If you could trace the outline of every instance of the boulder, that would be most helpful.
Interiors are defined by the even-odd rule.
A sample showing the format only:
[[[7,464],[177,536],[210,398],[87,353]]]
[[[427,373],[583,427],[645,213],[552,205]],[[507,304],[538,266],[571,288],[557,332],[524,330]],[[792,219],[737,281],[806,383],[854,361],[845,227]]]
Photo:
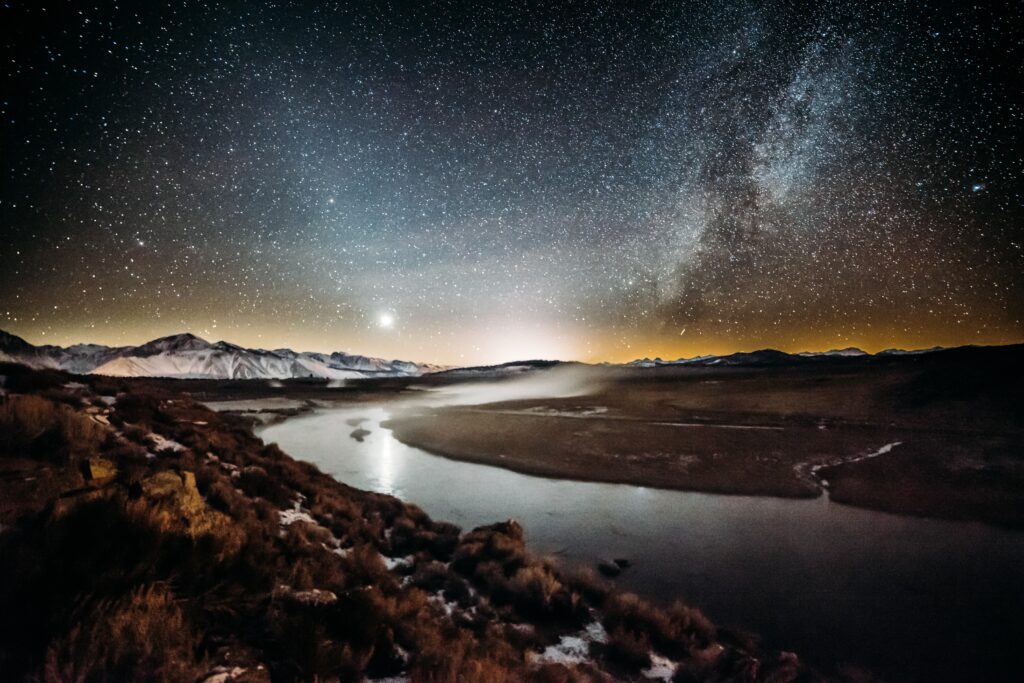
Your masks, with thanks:
[[[117,467],[112,461],[99,457],[91,457],[82,461],[81,468],[84,479],[89,483],[99,485],[107,483],[114,479],[117,474]]]

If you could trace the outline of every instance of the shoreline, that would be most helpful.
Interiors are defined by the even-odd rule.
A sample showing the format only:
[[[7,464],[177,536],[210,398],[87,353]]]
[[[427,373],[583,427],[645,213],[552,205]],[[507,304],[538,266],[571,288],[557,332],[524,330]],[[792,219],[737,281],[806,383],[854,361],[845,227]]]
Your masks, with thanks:
[[[606,449],[595,449],[577,439],[565,439],[558,429],[543,425],[550,415],[474,407],[435,409],[431,412],[393,416],[380,424],[401,443],[450,460],[489,466],[537,477],[623,485],[716,495],[759,496],[786,499],[815,499],[823,496],[831,503],[898,515],[987,524],[1013,530],[1024,530],[1020,492],[1010,483],[1001,482],[982,470],[976,475],[938,466],[926,456],[937,446],[955,448],[947,435],[908,430],[850,427],[830,430],[823,438],[850,441],[845,452],[838,454],[823,451],[815,457],[772,462],[760,469],[746,461],[757,458],[765,432],[755,429],[750,441],[739,441],[732,458],[717,471],[675,466],[679,457],[650,428],[667,426],[663,422],[600,418],[626,425],[640,423],[631,447],[649,440],[662,448],[662,457],[630,462],[619,458],[622,441]],[[820,429],[793,429],[787,434],[773,433],[798,451],[804,443],[823,436]],[[717,429],[718,425],[693,423],[688,432]],[[530,427],[514,424],[516,418],[530,420]],[[714,452],[712,459],[725,460],[723,453]],[[558,453],[546,458],[543,453]]]
[[[247,423],[211,410],[180,393],[137,391],[102,377],[74,385],[63,375],[8,368],[0,403],[0,463],[20,474],[0,480],[0,549],[11,561],[0,565],[0,666],[17,677],[33,677],[54,667],[89,677],[112,671],[131,679],[234,680],[259,683],[327,678],[349,680],[639,681],[684,676],[696,680],[747,681],[742,672],[752,667],[780,682],[825,680],[793,653],[767,649],[754,636],[713,626],[698,610],[678,602],[663,608],[619,590],[590,573],[572,573],[528,552],[522,527],[509,520],[465,531],[393,496],[353,488],[252,435]],[[40,425],[66,439],[40,441]]]

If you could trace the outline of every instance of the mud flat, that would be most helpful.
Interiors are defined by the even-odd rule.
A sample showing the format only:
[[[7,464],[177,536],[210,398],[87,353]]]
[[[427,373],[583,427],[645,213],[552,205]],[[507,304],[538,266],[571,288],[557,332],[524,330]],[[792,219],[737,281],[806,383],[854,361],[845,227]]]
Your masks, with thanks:
[[[857,367],[722,369],[655,368],[650,371],[607,373],[584,395],[393,411],[395,416],[384,424],[401,442],[448,458],[500,467],[532,475],[715,493],[812,498],[828,492],[834,501],[898,513],[980,521],[1016,527],[1024,527],[1024,435],[1019,390],[1009,385],[998,367],[974,366],[969,380],[961,367],[892,365]],[[876,457],[864,458],[888,444],[898,444]]]
[[[432,516],[470,528],[495,518],[513,517],[524,525],[528,547],[566,567],[597,568],[621,558],[629,562],[613,582],[665,605],[680,597],[697,606],[719,623],[757,632],[773,647],[796,650],[826,668],[841,663],[865,666],[890,680],[927,682],[969,680],[981,673],[984,680],[1012,680],[1021,632],[1018,615],[1024,606],[1018,571],[1024,560],[1024,533],[993,525],[892,514],[838,504],[823,495],[813,498],[729,495],[525,475],[509,469],[438,456],[397,441],[390,430],[379,426],[400,408],[395,402],[374,407],[363,404],[320,410],[257,430],[259,435],[349,485],[414,501]],[[362,443],[348,437],[356,417],[371,432]],[[896,454],[903,444],[854,464],[871,463]],[[893,442],[878,442],[858,457],[882,451]],[[821,471],[800,473],[823,486]]]

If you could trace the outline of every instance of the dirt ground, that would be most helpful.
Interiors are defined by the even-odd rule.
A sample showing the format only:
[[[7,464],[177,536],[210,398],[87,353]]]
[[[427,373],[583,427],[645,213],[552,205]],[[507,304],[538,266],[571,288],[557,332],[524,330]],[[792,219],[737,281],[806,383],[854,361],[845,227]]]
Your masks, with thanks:
[[[504,467],[529,474],[730,494],[812,497],[827,491],[838,502],[903,513],[977,520],[1024,527],[1024,437],[1019,390],[1013,385],[1004,363],[957,357],[923,362],[893,362],[757,368],[666,368],[594,371],[592,392],[581,396],[414,410],[387,423],[400,441],[451,458]]]

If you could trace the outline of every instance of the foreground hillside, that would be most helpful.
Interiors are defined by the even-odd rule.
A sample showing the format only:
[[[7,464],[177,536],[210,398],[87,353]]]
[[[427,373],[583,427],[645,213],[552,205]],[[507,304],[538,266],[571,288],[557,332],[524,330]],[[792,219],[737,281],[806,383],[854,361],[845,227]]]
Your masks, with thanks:
[[[287,681],[299,680],[522,681],[672,680],[677,681],[820,681],[794,654],[763,651],[752,638],[714,628],[699,612],[680,603],[662,611],[631,595],[614,592],[589,574],[570,575],[525,551],[522,528],[512,521],[464,532],[394,498],[351,489],[255,438],[239,423],[213,413],[181,395],[156,391],[124,380],[81,378],[0,365],[0,558],[0,673],[8,680]]]

